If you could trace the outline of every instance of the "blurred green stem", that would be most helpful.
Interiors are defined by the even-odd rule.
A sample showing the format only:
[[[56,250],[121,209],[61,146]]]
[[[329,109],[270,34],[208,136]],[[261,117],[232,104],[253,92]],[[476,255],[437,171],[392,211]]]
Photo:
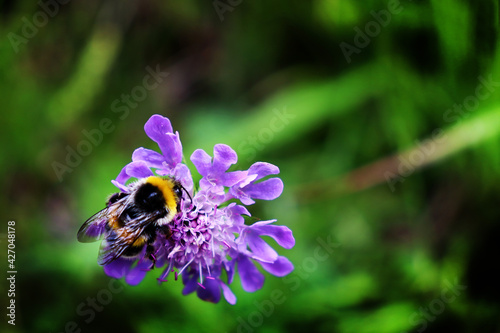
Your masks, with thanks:
[[[396,184],[403,181],[419,170],[430,165],[478,144],[500,136],[500,108],[492,107],[483,112],[454,124],[443,130],[439,128],[433,131],[433,135],[422,141],[418,142],[414,146],[395,155],[384,158],[329,181],[323,181],[311,184],[302,185],[300,191],[306,191],[308,198],[316,197],[318,193],[325,193],[329,196],[337,196],[352,192],[361,191],[385,182],[392,188]]]

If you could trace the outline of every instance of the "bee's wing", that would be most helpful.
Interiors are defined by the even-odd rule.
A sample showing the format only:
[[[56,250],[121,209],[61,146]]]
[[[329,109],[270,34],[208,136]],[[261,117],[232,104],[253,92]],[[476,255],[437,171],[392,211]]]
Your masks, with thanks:
[[[82,226],[79,230],[77,236],[78,241],[86,243],[96,241],[102,238],[102,237],[106,232],[106,228],[109,218],[115,216],[119,216],[123,211],[127,204],[131,199],[127,194],[119,200],[112,202],[113,203],[108,202],[108,206],[95,214],[88,219]]]
[[[83,243],[92,242],[101,239],[106,230],[106,226],[109,216],[109,208],[111,207],[106,207],[89,218],[81,227],[78,232],[77,237],[78,241]]]
[[[126,250],[143,234],[144,230],[149,224],[154,222],[158,217],[152,214],[147,214],[129,222],[122,228],[112,230],[101,244],[98,259],[98,263],[101,265],[106,265],[113,261],[122,255],[125,250]]]

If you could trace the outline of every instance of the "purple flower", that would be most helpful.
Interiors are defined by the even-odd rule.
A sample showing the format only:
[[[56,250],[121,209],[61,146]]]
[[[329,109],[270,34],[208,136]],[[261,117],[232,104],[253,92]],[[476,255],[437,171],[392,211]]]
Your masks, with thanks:
[[[154,175],[151,169],[156,169],[157,175],[169,175],[179,180],[187,190],[192,190],[193,184],[191,174],[188,167],[182,163],[182,147],[178,132],[174,133],[169,119],[158,115],[153,115],[146,123],[144,127],[146,134],[159,145],[162,155],[155,151],[141,147],[135,150],[132,155],[133,162],[124,167],[113,184],[114,184],[123,191],[125,183],[129,178],[143,178]]]
[[[240,200],[244,204],[248,206],[256,202],[252,199],[273,200],[280,196],[283,190],[283,183],[280,178],[271,178],[255,184],[255,181],[259,180],[269,175],[278,174],[279,172],[279,168],[271,164],[262,162],[256,162],[248,170],[245,178],[240,181],[230,188],[230,193],[232,197]]]
[[[132,162],[126,165],[113,182],[121,191],[127,191],[126,182],[132,178],[142,178],[155,175],[174,177],[192,195],[192,199],[182,198],[180,205],[180,211],[169,225],[171,233],[170,238],[158,233],[154,245],[154,262],[144,253],[136,261],[123,258],[119,258],[104,266],[105,274],[115,278],[124,278],[127,283],[135,285],[141,282],[153,264],[157,267],[164,267],[158,279],[160,283],[165,282],[173,271],[175,280],[181,275],[184,286],[183,294],[187,295],[195,291],[200,299],[217,303],[223,297],[231,304],[236,304],[236,297],[230,289],[235,273],[239,273],[243,289],[248,292],[256,291],[263,286],[264,276],[256,267],[257,262],[267,272],[280,277],[289,274],[293,269],[292,263],[273,249],[262,237],[269,237],[275,240],[277,244],[287,249],[293,248],[295,241],[289,227],[274,225],[275,220],[257,222],[251,225],[246,225],[244,216],[251,215],[245,206],[253,204],[255,199],[272,200],[280,196],[283,190],[283,183],[279,177],[263,178],[280,173],[278,167],[268,163],[258,162],[245,171],[228,171],[237,161],[237,153],[224,143],[215,145],[212,157],[201,149],[194,151],[191,160],[202,177],[196,192],[189,168],[183,162],[182,148],[178,131],[174,134],[170,121],[159,115],[154,115],[146,123],[145,132],[159,146],[161,153],[143,148],[136,149],[132,156]]]
[[[227,145],[221,144],[217,144],[214,148],[214,156],[213,160],[206,152],[201,149],[195,150],[191,156],[191,160],[197,169],[197,170],[203,177],[200,181],[200,190],[209,190],[209,191],[216,194],[225,194],[224,187],[230,187],[246,178],[248,172],[241,171],[227,172],[231,165],[237,163],[237,155],[235,151]]]

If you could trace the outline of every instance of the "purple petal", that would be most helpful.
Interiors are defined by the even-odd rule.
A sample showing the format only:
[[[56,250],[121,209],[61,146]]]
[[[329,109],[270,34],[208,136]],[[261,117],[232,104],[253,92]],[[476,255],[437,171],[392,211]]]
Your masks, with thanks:
[[[162,164],[165,160],[164,156],[152,150],[144,148],[140,148],[136,149],[133,153],[132,157],[132,161],[136,162],[137,161],[145,161],[149,167],[157,168],[161,168]]]
[[[124,185],[126,182],[126,181],[131,177],[127,174],[126,169],[128,165],[124,166],[126,167],[123,167],[116,179],[116,182]],[[114,185],[118,187],[116,184]]]
[[[182,161],[182,144],[181,144],[178,132],[175,134],[168,134],[164,135],[162,139],[158,144],[163,155],[165,160],[169,166],[169,167],[173,168]]]
[[[246,207],[239,205],[238,205],[235,203],[230,203],[226,208],[228,212],[230,212],[231,213],[227,215],[233,216],[237,216],[244,215],[251,216],[250,212],[248,211]]]
[[[257,176],[256,180],[260,179],[266,176],[273,174],[279,174],[279,171],[280,172],[278,167],[272,164],[264,162],[256,162],[248,169],[248,173],[249,175],[256,174]]]
[[[126,276],[125,281],[130,285],[136,285],[140,283],[144,278],[148,270],[149,266],[151,266],[151,264],[147,264],[149,265],[138,265],[133,268]]]
[[[264,275],[256,268],[254,264],[247,256],[241,255],[238,260],[238,270],[240,277],[243,289],[248,292],[253,292],[262,288],[264,281]]]
[[[189,169],[186,165],[182,163],[178,163],[173,169],[170,169],[166,163],[164,163],[161,169],[154,170],[159,176],[167,176],[172,177],[179,181],[188,192],[192,195],[192,190],[194,185],[192,177]]]
[[[243,180],[247,177],[247,173],[244,171],[235,171],[233,172],[223,173],[221,176],[222,181],[222,185],[229,187],[230,187]]]
[[[198,285],[197,290],[197,294],[200,299],[214,303],[218,303],[220,301],[221,293],[219,282],[215,279],[205,279],[203,285],[204,289]]]
[[[218,179],[211,179],[204,177],[200,180],[199,184],[199,188],[200,190],[204,190],[217,196],[225,196],[225,189],[224,187]],[[211,177],[210,175],[207,177]]]
[[[214,148],[214,157],[213,162],[212,173],[215,174],[220,175],[227,171],[231,165],[237,163],[237,154],[232,148],[227,145],[223,144],[217,144]]]
[[[245,187],[255,179],[256,175],[251,175],[246,177],[238,183],[231,187],[230,188],[228,194],[229,199],[235,198],[240,200],[244,205],[251,205],[255,203],[245,191]]]
[[[104,266],[103,267],[105,274],[109,276],[117,279],[121,278],[126,275],[126,274],[130,269],[130,268],[133,263],[132,261],[120,258],[119,258]]]
[[[210,171],[211,167],[211,158],[205,151],[201,149],[196,149],[192,154],[190,158],[193,163],[195,166],[199,174],[205,177],[207,176]]]
[[[222,289],[224,297],[228,303],[234,305],[236,302],[236,297],[229,287],[224,283],[225,282],[220,281],[220,286]]]
[[[284,185],[280,178],[272,178],[258,183],[254,183],[247,186],[242,189],[248,196],[254,199],[268,200],[272,200],[277,198],[282,194]]]
[[[236,205],[236,203],[231,203],[231,204],[226,207],[227,208],[221,208],[225,210],[226,214],[228,217],[233,223],[233,225],[238,226],[242,226],[244,223],[244,219],[242,215],[245,215],[250,216],[250,214],[247,209],[243,206],[239,205]]]
[[[121,190],[123,192],[127,193],[129,192],[129,188],[121,183],[115,180],[112,180],[111,183]],[[129,178],[127,175],[127,179]]]
[[[244,179],[239,182],[235,188],[243,188],[248,185],[255,181],[256,180],[258,175],[255,174],[251,175],[248,174],[248,171],[246,171],[247,175]]]
[[[277,260],[273,263],[269,263],[261,262],[261,266],[268,272],[276,276],[281,277],[282,277],[289,274],[289,273],[293,271],[294,267],[292,263],[285,257],[281,256],[279,256]]]
[[[144,127],[146,133],[151,139],[157,143],[164,156],[164,160],[173,168],[178,163],[182,160],[182,145],[181,145],[178,133],[174,134],[171,124],[169,119],[159,115],[153,115],[146,123]]]
[[[277,252],[269,245],[256,234],[252,233],[249,233],[246,238],[247,244],[252,252],[252,258],[260,261],[267,262],[271,263],[277,260],[278,256]]]
[[[126,171],[129,176],[140,179],[140,178],[144,178],[155,175],[153,173],[148,166],[146,162],[142,161],[136,161],[138,162],[133,162],[129,163],[126,167]]]
[[[185,164],[181,163],[178,163],[172,171],[172,176],[176,179],[181,182],[181,183],[188,192],[192,193],[192,190],[194,186],[192,177],[191,173],[189,169]]]
[[[227,283],[230,284],[233,282],[234,275],[235,271],[235,268],[236,260],[230,260],[229,262],[225,262],[224,265],[224,267],[227,273]]]
[[[257,227],[269,225],[276,222],[277,220],[275,219],[271,219],[273,220],[269,220],[259,221],[254,223],[249,227],[254,228],[256,228]]]
[[[239,197],[238,197],[243,204],[248,206],[253,204],[256,202],[249,197],[247,196],[241,196]]]
[[[259,221],[248,227],[254,232],[262,236],[269,236],[273,238],[279,245],[286,249],[291,249],[295,244],[295,240],[293,236],[292,232],[289,228],[285,226],[273,225],[269,225],[268,221]],[[271,220],[272,222],[276,220]]]
[[[187,295],[191,293],[196,290],[198,286],[197,283],[197,276],[194,274],[189,274],[185,272],[182,275],[182,279],[185,286],[184,287],[182,291],[182,295]]]
[[[146,134],[153,140],[157,143],[162,140],[164,135],[168,133],[174,133],[169,119],[160,115],[155,114],[149,118],[144,127]]]

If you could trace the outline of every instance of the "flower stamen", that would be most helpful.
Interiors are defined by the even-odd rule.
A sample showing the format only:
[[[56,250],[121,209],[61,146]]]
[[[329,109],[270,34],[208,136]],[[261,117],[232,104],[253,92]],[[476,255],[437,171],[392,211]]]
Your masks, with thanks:
[[[194,257],[186,264],[185,264],[179,272],[178,275],[181,275],[186,268],[192,263],[195,258]]]
[[[172,259],[171,259],[167,267],[160,276],[159,279],[163,280],[167,278],[170,272],[174,270],[172,268],[174,264],[174,263]]]
[[[215,250],[214,241],[214,237],[211,237],[211,241],[212,253],[212,257],[215,257]]]

